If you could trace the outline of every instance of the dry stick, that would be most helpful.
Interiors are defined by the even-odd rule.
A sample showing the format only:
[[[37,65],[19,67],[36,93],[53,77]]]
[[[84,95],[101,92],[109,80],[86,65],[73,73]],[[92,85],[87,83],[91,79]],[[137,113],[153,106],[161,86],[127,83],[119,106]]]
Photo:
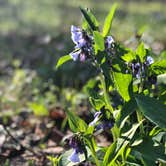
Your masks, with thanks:
[[[40,155],[38,154],[32,149],[31,148],[24,145],[17,139],[12,135],[5,125],[3,125],[4,130],[5,130],[10,137],[24,149],[25,149],[31,152],[32,153],[34,153],[32,154],[38,157],[41,157],[41,153]],[[45,155],[43,152],[42,155]]]

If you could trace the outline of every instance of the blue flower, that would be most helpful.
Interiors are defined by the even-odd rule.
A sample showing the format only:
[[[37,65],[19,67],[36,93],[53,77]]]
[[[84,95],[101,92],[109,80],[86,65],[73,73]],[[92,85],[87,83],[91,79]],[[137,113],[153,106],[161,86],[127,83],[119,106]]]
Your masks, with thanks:
[[[81,54],[81,50],[77,50],[76,52],[72,52],[69,54],[74,61],[76,61],[79,57],[80,52]]]
[[[91,126],[95,126],[98,121],[100,118],[101,112],[99,111],[100,112],[96,112],[94,115],[94,120],[88,125]]]
[[[88,125],[91,126],[95,126],[96,131],[97,130],[102,130],[100,129],[104,130],[107,130],[112,128],[114,124],[114,121],[113,120],[109,120],[104,118],[103,120],[103,118],[101,114],[102,114],[101,111],[99,111],[95,113],[94,116],[94,120]]]
[[[151,56],[147,56],[146,63],[147,61],[147,65],[152,65],[150,64],[154,63],[154,60]]]
[[[113,36],[107,36],[106,41],[106,49],[110,49],[111,47],[111,45],[114,41],[115,40],[111,37]]]
[[[86,45],[86,41],[83,36],[82,30],[81,29],[77,27],[72,25],[71,28],[71,37],[73,41],[76,45],[76,48],[80,48]]]
[[[75,148],[72,153],[69,157],[68,160],[69,160],[75,163],[78,162],[80,162],[79,156],[77,150]]]

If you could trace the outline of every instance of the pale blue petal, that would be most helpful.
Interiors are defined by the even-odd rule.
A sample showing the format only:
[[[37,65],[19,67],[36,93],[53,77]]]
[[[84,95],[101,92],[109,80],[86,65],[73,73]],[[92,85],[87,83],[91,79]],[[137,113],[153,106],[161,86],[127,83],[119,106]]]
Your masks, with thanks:
[[[79,50],[75,52],[72,52],[69,54],[74,61],[76,61],[78,59],[79,55],[81,52],[81,50]]]
[[[77,162],[81,162],[80,161],[77,151],[76,153],[76,149],[75,151],[74,149],[72,153],[70,157],[69,155],[68,161],[69,160],[75,163]]]
[[[147,60],[148,64],[150,64],[154,63],[154,59],[150,56],[147,56]]]

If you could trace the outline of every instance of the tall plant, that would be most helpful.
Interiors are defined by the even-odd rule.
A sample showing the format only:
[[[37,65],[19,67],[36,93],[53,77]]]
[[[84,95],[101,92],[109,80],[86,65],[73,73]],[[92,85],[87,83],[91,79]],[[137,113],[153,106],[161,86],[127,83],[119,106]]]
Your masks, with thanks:
[[[67,165],[74,165],[85,160],[93,163],[98,166],[117,166],[128,165],[137,166],[141,165],[148,166],[152,166],[157,164],[161,165],[166,163],[166,90],[162,84],[161,84],[166,77],[166,59],[156,61],[152,58],[153,54],[151,50],[146,48],[144,43],[140,40],[137,49],[133,50],[124,46],[116,41],[110,33],[113,17],[118,4],[114,4],[106,18],[104,24],[102,31],[100,31],[99,22],[91,12],[82,8],[80,9],[84,18],[82,28],[71,25],[71,36],[72,40],[75,44],[74,50],[68,55],[62,56],[59,60],[56,67],[58,67],[70,60],[83,62],[87,61],[93,65],[98,72],[98,75],[95,83],[91,86],[85,86],[89,94],[89,101],[96,112],[94,114],[94,120],[88,124],[83,120],[67,109],[66,112],[70,128],[73,132],[73,136],[68,139],[68,145],[70,145],[71,149],[62,154],[58,162],[58,165],[66,166]],[[99,147],[95,139],[96,134],[100,131],[107,131],[112,138],[112,143],[107,147]]]

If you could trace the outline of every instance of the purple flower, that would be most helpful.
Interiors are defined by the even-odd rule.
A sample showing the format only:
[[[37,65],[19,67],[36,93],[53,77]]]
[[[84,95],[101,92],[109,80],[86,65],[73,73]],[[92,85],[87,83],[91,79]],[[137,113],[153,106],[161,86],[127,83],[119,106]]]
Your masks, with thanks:
[[[133,62],[131,66],[133,75],[134,76],[138,79],[140,78],[141,71],[141,67],[140,63],[136,62],[138,63],[134,62]],[[142,68],[142,71],[144,71],[144,68]]]
[[[83,62],[86,60],[86,56],[85,53],[81,53],[80,56],[80,61]]]
[[[81,29],[77,27],[72,25],[71,28],[71,37],[73,41],[76,45],[76,48],[80,48],[86,45],[86,41],[83,36],[83,33]]]
[[[110,121],[103,121],[96,126],[96,130],[101,130],[101,129],[106,131],[107,130],[111,129],[114,125],[114,122]]]
[[[69,54],[74,61],[76,61],[79,57],[80,52],[81,54],[81,50],[79,50],[75,52],[72,52]]]
[[[91,126],[95,126],[95,129],[98,130],[102,129],[103,130],[107,130],[112,128],[114,124],[113,120],[109,120],[105,118],[103,118],[103,116],[101,112],[102,111],[99,111],[95,113],[94,116],[94,120],[88,125]]]
[[[84,143],[78,135],[74,135],[76,136],[71,137],[68,143],[69,145],[73,150],[72,154],[69,156],[68,160],[72,161],[73,162],[78,162],[80,161],[79,156],[79,154],[81,154],[85,152],[86,150]]]
[[[78,162],[80,162],[79,156],[77,150],[75,148],[72,153],[69,157],[68,160],[69,160],[75,163]]]
[[[106,45],[106,49],[110,49],[111,47],[111,45],[114,41],[115,40],[111,37],[113,36],[107,36],[105,44]]]

